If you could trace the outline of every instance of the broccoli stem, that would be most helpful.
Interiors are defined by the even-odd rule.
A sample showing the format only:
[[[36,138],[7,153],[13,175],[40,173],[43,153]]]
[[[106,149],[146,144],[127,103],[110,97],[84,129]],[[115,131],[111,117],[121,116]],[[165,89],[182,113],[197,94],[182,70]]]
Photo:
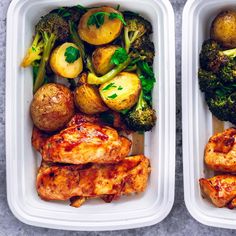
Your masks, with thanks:
[[[229,57],[233,57],[232,58],[236,57],[236,49],[234,48],[235,49],[231,49],[223,51],[222,52],[223,54]]]
[[[131,60],[130,55],[127,59],[127,60],[120,64],[116,67],[110,71],[106,74],[100,77],[97,76],[93,73],[89,73],[87,78],[88,84],[92,84],[97,85],[105,83],[112,79],[118,74],[122,71],[130,64]]]
[[[139,32],[138,31],[132,32],[132,35],[129,34],[129,32],[128,27],[125,27],[124,30],[125,48],[127,53],[129,53],[130,48],[132,44],[138,37]]]
[[[86,60],[86,64],[87,68],[89,71],[90,72],[94,74],[95,74],[94,67],[93,69],[92,61],[89,55]]]
[[[40,33],[37,33],[35,36],[32,44],[28,50],[21,64],[22,67],[26,67],[30,66],[33,62],[40,59],[41,58],[40,54],[42,53],[43,49],[43,42],[41,41],[41,37]]]
[[[141,90],[137,104],[135,110],[139,110],[140,109],[141,110],[147,106],[147,104],[143,97],[143,91]]]
[[[46,65],[49,59],[51,51],[55,43],[56,37],[54,34],[52,34],[49,36],[45,31],[43,34],[44,44],[44,48],[42,57],[40,63],[37,76],[35,80],[34,88],[33,89],[33,93],[34,93],[43,85],[46,72]]]
[[[79,49],[82,59],[84,60],[85,56],[85,50],[84,45],[82,41],[78,35],[76,31],[75,26],[73,22],[69,21],[69,27],[72,41],[74,42],[72,43],[75,43]]]

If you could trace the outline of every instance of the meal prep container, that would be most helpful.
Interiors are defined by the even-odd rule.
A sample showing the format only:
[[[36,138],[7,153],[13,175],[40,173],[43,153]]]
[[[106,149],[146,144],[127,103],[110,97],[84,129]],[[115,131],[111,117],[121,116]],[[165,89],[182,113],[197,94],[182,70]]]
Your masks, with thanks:
[[[175,163],[175,61],[174,32],[174,15],[170,2],[165,0],[105,0],[101,1],[91,0],[13,0],[10,5],[7,17],[7,50],[6,73],[6,140],[7,186],[8,203],[11,210],[18,219],[27,224],[44,227],[60,229],[93,231],[98,230],[115,230],[141,227],[155,224],[163,220],[171,210],[174,199]],[[154,68],[157,80],[153,93],[153,103],[158,115],[157,125],[152,132],[146,133],[144,146],[146,155],[150,158],[152,170],[146,192],[135,196],[123,197],[117,201],[107,204],[100,200],[87,201],[81,208],[74,208],[69,206],[68,202],[47,202],[40,199],[37,194],[35,184],[37,170],[42,158],[32,149],[31,142],[32,124],[29,113],[29,109],[32,98],[32,78],[31,69],[22,69],[19,65],[27,49],[31,42],[35,24],[41,16],[53,9],[62,6],[72,6],[77,4],[88,6],[110,5],[114,6],[121,5],[122,9],[130,10],[140,13],[152,23],[154,32],[153,37],[156,49]]]
[[[197,74],[199,66],[199,55],[203,41],[209,38],[209,34],[211,22],[220,11],[226,9],[236,9],[236,2],[233,0],[218,1],[220,0],[189,0],[186,4],[183,13],[183,23],[182,30],[183,34],[182,41],[182,86],[183,136],[183,157],[185,202],[188,210],[195,219],[204,224],[211,226],[236,229],[236,214],[235,210],[230,210],[226,208],[218,208],[206,199],[204,199],[201,195],[198,179],[212,177],[215,175],[213,171],[208,170],[204,164],[204,149],[210,137],[215,133],[232,126],[229,122],[218,122],[212,115],[207,106],[204,98],[204,94],[200,91],[198,84],[198,78]]]

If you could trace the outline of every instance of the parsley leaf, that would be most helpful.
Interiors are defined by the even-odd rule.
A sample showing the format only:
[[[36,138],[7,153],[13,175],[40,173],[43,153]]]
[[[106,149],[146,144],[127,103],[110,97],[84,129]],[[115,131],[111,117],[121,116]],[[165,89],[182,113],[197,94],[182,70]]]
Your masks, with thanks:
[[[94,14],[90,15],[89,20],[88,18],[87,25],[88,27],[95,24],[96,28],[100,28],[104,23],[105,19],[105,16],[109,16],[107,17],[111,20],[115,19],[119,19],[125,26],[126,24],[126,23],[122,15],[118,13],[116,13],[110,12],[112,13],[104,12],[95,12]]]
[[[122,90],[123,88],[124,87],[120,86],[119,85],[118,90]]]
[[[117,86],[113,85],[116,83],[111,83],[106,86],[104,87],[106,88],[101,89],[104,91],[109,90],[111,88],[115,88]]]
[[[111,59],[111,63],[115,65],[118,65],[124,62],[128,59],[128,55],[125,49],[121,47],[119,48],[118,48],[112,56]]]
[[[80,59],[80,53],[78,49],[72,46],[71,46],[67,47],[67,48],[64,55],[65,57],[66,62],[71,63],[75,62],[79,57]]]
[[[110,96],[108,96],[108,98],[113,99],[115,99],[117,96],[117,94],[115,93]]]
[[[109,18],[109,19],[113,20],[111,19],[118,19],[126,26],[127,25],[122,15],[118,13],[112,13],[114,12],[110,13]]]

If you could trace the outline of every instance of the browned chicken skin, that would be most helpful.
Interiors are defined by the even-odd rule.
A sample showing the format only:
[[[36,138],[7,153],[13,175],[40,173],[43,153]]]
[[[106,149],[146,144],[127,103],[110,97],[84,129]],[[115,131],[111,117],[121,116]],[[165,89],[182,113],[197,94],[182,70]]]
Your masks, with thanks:
[[[41,198],[45,200],[67,200],[72,198],[72,206],[79,206],[88,198],[100,197],[109,202],[113,199],[123,195],[128,195],[145,191],[150,170],[149,161],[145,156],[140,155],[138,156],[126,157],[121,162],[114,164],[99,164],[77,165],[66,165],[54,164],[50,165],[43,163],[39,170],[36,184],[38,193]]]
[[[126,138],[119,136],[116,130],[107,126],[105,126],[89,123],[82,123],[78,125],[71,126],[63,130],[58,134],[54,135],[47,139],[46,143],[43,147],[41,152],[42,156],[45,161],[75,164],[85,164],[90,162],[97,163],[112,163],[117,162],[121,160],[128,155],[131,149],[131,141]]]
[[[205,162],[207,166],[211,169],[215,171],[230,172],[236,172],[236,144],[235,140],[236,136],[236,129],[234,128],[230,128],[221,133],[216,134],[210,138],[208,144],[206,145],[205,152]]]
[[[220,175],[207,179],[203,178],[199,180],[200,185],[203,195],[210,199],[214,205],[218,207],[222,207],[226,206],[232,209],[236,206],[236,176],[232,175]]]

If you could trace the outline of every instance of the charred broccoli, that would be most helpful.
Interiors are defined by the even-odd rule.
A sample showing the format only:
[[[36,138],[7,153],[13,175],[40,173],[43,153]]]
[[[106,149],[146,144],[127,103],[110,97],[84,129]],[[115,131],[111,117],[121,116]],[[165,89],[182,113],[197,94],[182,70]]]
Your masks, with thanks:
[[[220,79],[223,83],[227,83],[227,84],[231,83],[235,83],[236,81],[236,61],[234,60],[230,60],[230,61],[226,63],[222,66],[221,67],[219,70],[218,75]]]
[[[69,35],[69,25],[62,17],[55,13],[49,13],[41,18],[37,24],[35,28],[36,34],[32,44],[28,50],[26,55],[22,62],[22,66],[26,67],[33,64],[35,61],[40,60],[38,71],[35,81],[33,91],[36,92],[40,86],[44,83],[44,81],[46,70],[46,65],[49,59],[50,54],[53,47],[56,41],[61,42],[66,41]]]
[[[221,66],[223,66],[230,62],[232,59],[236,57],[236,49],[232,49],[223,51],[221,48],[220,44],[215,41],[210,39],[211,40],[207,40],[203,43],[200,55],[200,65],[202,69],[216,73],[220,70]]]
[[[129,52],[132,45],[135,41],[145,35],[150,35],[152,32],[152,25],[146,20],[140,16],[136,14],[129,12],[124,12],[124,17],[126,24],[126,25],[124,28],[124,34],[125,48],[127,52]],[[141,45],[140,42],[139,45]]]
[[[208,105],[209,109],[212,113],[215,116],[220,120],[224,121],[228,121],[230,116],[229,113],[230,115],[228,108],[228,96],[224,94],[219,94],[215,93],[217,94],[206,94],[206,101]]]
[[[198,72],[199,83],[200,89],[203,92],[212,92],[221,85],[221,84],[217,75],[210,71],[207,71],[200,68]]]
[[[156,115],[155,110],[150,107],[144,99],[143,96],[143,92],[141,92],[139,98],[138,102],[135,108],[129,112],[128,113],[125,117],[125,122],[130,129],[136,131],[150,131],[155,125],[156,119]]]

